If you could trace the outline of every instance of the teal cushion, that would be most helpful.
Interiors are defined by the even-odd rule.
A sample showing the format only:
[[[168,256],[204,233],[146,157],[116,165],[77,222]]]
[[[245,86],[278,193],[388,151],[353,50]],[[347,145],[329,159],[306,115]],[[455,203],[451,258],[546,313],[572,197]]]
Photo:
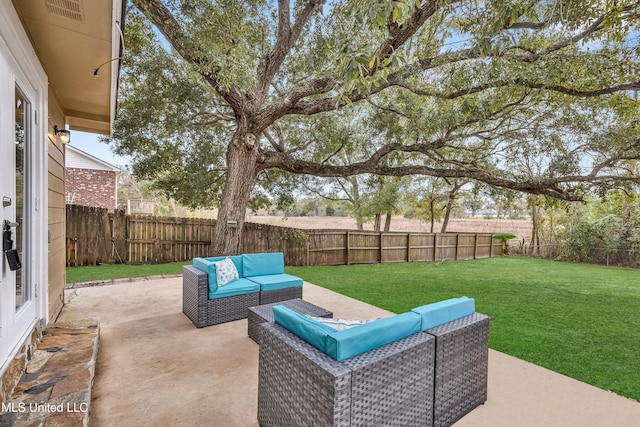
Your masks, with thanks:
[[[273,307],[274,321],[283,327],[320,350],[326,353],[326,339],[329,334],[336,331],[335,329],[309,318],[281,305],[277,305]]]
[[[241,295],[258,292],[260,291],[260,286],[256,283],[249,280],[241,278],[242,279],[235,280],[229,283],[222,287],[218,287],[216,291],[208,293],[208,299],[214,299],[227,297]]]
[[[220,257],[198,258],[193,258],[192,263],[194,267],[208,274],[209,292],[216,292],[218,288],[215,262],[216,262],[226,259],[225,255]],[[238,271],[239,277],[243,277],[243,263],[242,256],[230,256],[229,258],[232,260]]]
[[[242,277],[259,276],[277,274],[284,274],[284,258],[283,253],[279,252],[277,253],[245,254],[242,255],[243,261],[243,268],[244,268]]]
[[[340,361],[363,353],[421,331],[421,317],[415,313],[409,312],[386,318],[379,319],[351,328],[340,331],[334,331],[327,336],[326,340],[326,353],[333,358]]]
[[[422,324],[421,328],[423,331],[466,316],[474,313],[475,309],[474,299],[463,296],[463,297],[446,300],[426,305],[412,309],[411,311],[418,314],[422,317]]]
[[[260,285],[261,291],[265,291],[282,289],[292,287],[299,287],[303,285],[303,280],[295,276],[290,275],[286,274],[275,274],[273,275],[249,276],[246,278],[257,283]]]

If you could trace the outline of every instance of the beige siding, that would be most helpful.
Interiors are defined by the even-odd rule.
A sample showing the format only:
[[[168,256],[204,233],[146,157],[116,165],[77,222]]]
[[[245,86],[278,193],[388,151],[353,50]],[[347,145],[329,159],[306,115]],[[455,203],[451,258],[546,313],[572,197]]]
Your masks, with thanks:
[[[58,106],[53,92],[49,90],[49,130],[48,189],[48,225],[51,238],[49,245],[49,317],[51,321],[57,317],[63,307],[64,297],[64,288],[66,281],[66,229],[64,167],[64,149],[61,143],[56,143],[53,133],[53,126],[64,127],[64,115]]]

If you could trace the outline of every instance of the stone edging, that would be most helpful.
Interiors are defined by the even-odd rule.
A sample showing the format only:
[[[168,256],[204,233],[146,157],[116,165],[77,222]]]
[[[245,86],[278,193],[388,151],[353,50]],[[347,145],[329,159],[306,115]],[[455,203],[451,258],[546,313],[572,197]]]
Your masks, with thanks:
[[[159,275],[142,277],[132,278],[111,279],[99,281],[92,281],[82,282],[68,283],[65,285],[65,289],[74,289],[99,286],[110,285],[132,282],[154,280],[158,280],[170,278],[181,277],[183,274],[175,274],[171,275]]]

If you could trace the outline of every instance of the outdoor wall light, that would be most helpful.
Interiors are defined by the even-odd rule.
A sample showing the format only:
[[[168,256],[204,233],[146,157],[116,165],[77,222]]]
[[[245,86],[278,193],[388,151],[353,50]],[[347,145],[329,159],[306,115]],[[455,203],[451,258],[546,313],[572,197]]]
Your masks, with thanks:
[[[120,22],[116,21],[116,23],[115,23],[120,35],[121,46],[121,50],[120,51],[121,55],[115,58],[110,59],[104,62],[94,69],[93,74],[94,77],[98,78],[100,77],[99,72],[100,68],[107,64],[108,64],[114,61],[123,59],[124,57],[125,46],[124,35],[120,26]]]
[[[55,126],[54,124],[54,135],[60,139],[61,143],[65,144],[69,144],[70,142],[70,131],[65,129],[59,129],[56,124]]]
[[[119,60],[124,58],[124,56],[119,56],[121,57],[114,58],[104,62],[94,69],[93,76],[98,78],[100,77],[99,72],[100,68],[107,64],[114,61]]]

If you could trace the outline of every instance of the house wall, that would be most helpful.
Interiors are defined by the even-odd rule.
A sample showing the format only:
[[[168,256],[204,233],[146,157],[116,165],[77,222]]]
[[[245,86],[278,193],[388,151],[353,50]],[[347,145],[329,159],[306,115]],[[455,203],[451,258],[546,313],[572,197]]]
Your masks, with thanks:
[[[49,320],[55,320],[62,309],[64,301],[64,289],[66,282],[66,214],[64,171],[65,160],[64,145],[56,141],[54,134],[54,125],[64,128],[65,117],[58,103],[54,93],[49,88],[48,145],[48,224],[51,241],[48,246],[49,269],[48,276],[48,285]]]
[[[111,212],[116,209],[116,172],[112,171],[90,169],[72,168],[66,168],[66,188],[67,202],[70,204],[106,208]]]

